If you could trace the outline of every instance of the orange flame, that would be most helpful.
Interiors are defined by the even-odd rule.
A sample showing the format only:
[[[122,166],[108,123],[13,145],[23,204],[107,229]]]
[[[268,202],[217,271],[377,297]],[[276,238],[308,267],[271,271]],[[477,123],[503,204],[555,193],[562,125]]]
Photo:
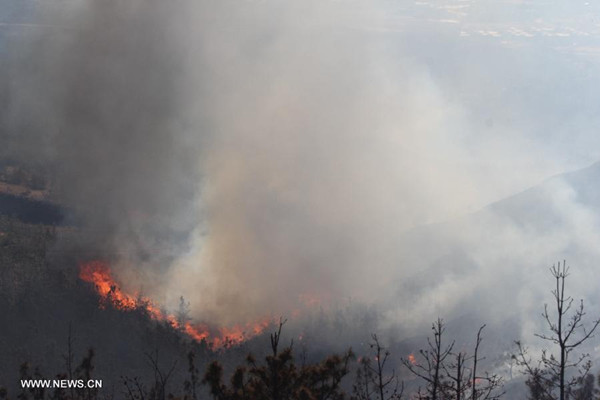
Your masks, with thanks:
[[[106,301],[111,302],[117,308],[123,310],[132,310],[137,308],[137,302],[135,298],[120,291],[113,280],[109,269],[107,265],[98,261],[93,261],[80,266],[80,272],[79,276],[82,280],[95,284],[96,290],[103,300],[104,300],[100,307],[104,308]]]
[[[138,309],[144,309],[152,320],[167,322],[171,327],[182,332],[192,339],[198,341],[205,341],[214,348],[221,348],[239,344],[262,333],[272,323],[272,319],[267,317],[256,322],[217,329],[217,335],[213,333],[206,324],[194,324],[187,322],[182,326],[174,315],[165,313],[148,298],[139,296],[137,293],[133,295],[123,292],[116,283],[107,264],[101,261],[91,261],[80,265],[79,278],[86,282],[93,283],[97,292],[101,297],[100,307],[105,308],[107,304],[117,309],[125,311],[132,311]]]

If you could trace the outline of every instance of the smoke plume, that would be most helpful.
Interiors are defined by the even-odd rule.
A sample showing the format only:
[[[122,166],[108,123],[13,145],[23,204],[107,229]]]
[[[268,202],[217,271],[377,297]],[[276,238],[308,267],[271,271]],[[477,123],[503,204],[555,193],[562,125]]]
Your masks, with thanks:
[[[561,62],[543,78],[535,72],[543,64],[533,44],[528,54],[509,46],[466,37],[443,21],[430,18],[446,11],[430,10],[425,18],[416,7],[400,7],[384,1],[208,1],[108,0],[62,5],[70,12],[54,16],[54,25],[20,36],[6,51],[12,61],[6,63],[8,96],[3,117],[8,154],[45,165],[53,176],[55,197],[72,211],[72,220],[94,237],[95,246],[110,256],[124,284],[174,307],[182,294],[190,303],[195,318],[226,324],[264,316],[290,313],[308,299],[323,303],[353,298],[369,303],[385,302],[391,320],[419,325],[442,313],[477,311],[472,299],[484,296],[484,304],[500,312],[501,289],[510,285],[529,264],[546,264],[570,242],[566,236],[546,237],[493,209],[473,223],[431,225],[422,238],[417,227],[451,220],[531,186],[552,174],[588,164],[599,155],[585,150],[598,141],[588,134],[587,112],[562,126],[541,117],[560,118],[564,104],[548,100],[546,89],[568,93],[582,86],[560,87],[553,78],[571,67]],[[557,193],[555,208],[571,216],[597,212],[576,202],[566,182]],[[566,155],[550,143],[566,139],[572,127],[579,130],[582,140],[570,145]],[[474,5],[461,30],[471,27],[488,14]],[[515,297],[520,305],[538,304],[524,292]],[[518,283],[518,291],[540,275],[534,274]],[[534,78],[533,85],[538,94],[524,86]],[[523,249],[523,243],[535,243],[534,249]],[[546,135],[547,123],[557,128]]]

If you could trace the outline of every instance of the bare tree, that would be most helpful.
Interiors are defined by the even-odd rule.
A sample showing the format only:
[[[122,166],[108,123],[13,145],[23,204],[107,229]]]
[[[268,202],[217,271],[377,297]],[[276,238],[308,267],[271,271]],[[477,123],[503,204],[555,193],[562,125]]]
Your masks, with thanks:
[[[444,324],[442,319],[438,318],[432,325],[433,335],[433,343],[431,338],[427,338],[428,348],[419,350],[422,360],[421,362],[411,359],[401,359],[402,362],[412,374],[422,379],[426,382],[426,386],[425,390],[427,394],[425,398],[433,400],[438,400],[440,396],[444,371],[444,363],[453,350],[454,342],[447,346],[442,345],[442,337],[445,330]],[[419,399],[424,396],[419,392]]]
[[[174,361],[169,369],[165,371],[162,370],[159,365],[159,358],[158,349],[156,349],[154,354],[148,353],[145,354],[147,359],[149,363],[152,367],[154,371],[154,377],[155,383],[150,396],[153,400],[165,400],[166,396],[166,389],[168,382],[174,371],[178,361]]]
[[[454,356],[454,361],[451,361],[446,364],[442,365],[446,378],[442,383],[442,390],[445,394],[444,398],[456,400],[463,400],[465,397],[469,388],[470,384],[469,374],[467,370],[467,362],[469,358],[465,352],[459,352],[455,354],[451,354]]]
[[[490,374],[486,371],[483,375],[478,375],[478,363],[486,358],[485,357],[479,358],[479,350],[482,339],[482,333],[486,325],[484,324],[479,329],[477,334],[475,347],[473,356],[473,360],[471,372],[471,380],[470,384],[471,388],[471,400],[496,400],[502,397],[505,393],[502,389],[503,385],[503,381],[501,377],[495,374]]]
[[[579,387],[572,391],[572,393],[569,393],[569,398],[575,400],[595,400],[598,398],[595,396],[598,392],[595,386],[595,377],[591,374],[587,374],[579,383]]]
[[[361,359],[354,386],[353,385],[354,398],[361,400],[369,400],[375,398],[382,400],[401,400],[404,389],[404,384],[400,382],[394,368],[388,373],[385,367],[389,360],[390,352],[382,346],[376,334],[372,334],[372,341],[369,346],[375,353],[373,359],[377,362],[373,365],[369,356]]]
[[[558,347],[558,357],[544,349],[539,360],[535,363],[528,354],[527,349],[520,341],[516,342],[518,350],[516,356],[518,364],[524,368],[524,372],[528,375],[528,384],[530,391],[534,390],[538,398],[565,400],[568,393],[573,391],[575,387],[588,373],[591,367],[591,362],[588,354],[581,354],[574,359],[572,353],[586,341],[591,338],[600,323],[600,319],[594,320],[588,328],[584,323],[585,312],[583,300],[579,300],[579,306],[573,307],[574,299],[565,294],[565,282],[569,274],[569,268],[564,261],[551,267],[550,271],[555,280],[555,287],[551,292],[554,299],[555,313],[550,313],[547,303],[542,314],[550,333],[534,335]],[[569,370],[577,370],[575,374],[566,375]]]
[[[122,375],[121,379],[125,389],[124,395],[127,400],[146,400],[146,392],[143,385],[137,377],[131,378],[123,376]]]

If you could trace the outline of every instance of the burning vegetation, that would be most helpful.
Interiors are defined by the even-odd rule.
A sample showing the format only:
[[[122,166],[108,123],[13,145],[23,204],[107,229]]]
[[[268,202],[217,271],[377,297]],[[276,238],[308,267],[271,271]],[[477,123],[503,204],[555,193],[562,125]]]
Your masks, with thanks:
[[[138,293],[129,293],[121,289],[108,264],[101,261],[91,261],[79,265],[78,278],[93,285],[97,295],[82,302],[88,315],[91,307],[104,309],[94,317],[99,337],[95,340],[84,334],[84,329],[70,329],[61,359],[65,362],[59,374],[47,374],[53,367],[35,367],[40,359],[34,355],[29,359],[35,363],[10,364],[19,371],[19,379],[101,379],[115,387],[115,399],[138,400],[164,400],[168,398],[232,400],[277,399],[399,400],[403,399],[470,400],[492,400],[506,397],[503,388],[504,376],[488,370],[489,364],[485,363],[481,344],[483,327],[469,338],[471,350],[456,343],[441,319],[434,323],[432,333],[424,348],[415,347],[404,353],[393,341],[386,344],[375,334],[364,347],[335,354],[319,352],[307,356],[305,342],[281,342],[283,321],[277,326],[267,319],[254,324],[217,329],[187,321],[179,315],[166,313],[154,302]],[[582,358],[585,374],[580,376],[569,359],[563,366],[551,355],[551,348],[539,362],[521,346],[515,357],[523,371],[524,387],[532,400],[589,400],[595,384],[586,355]],[[140,359],[145,368],[136,369],[115,365],[109,346],[102,347],[114,330],[120,342],[130,343],[120,332],[130,330],[142,326],[158,341],[138,347]],[[0,387],[0,399],[29,399],[100,400],[112,395],[105,389],[100,390],[46,391],[30,388],[4,390]],[[580,337],[569,349],[569,354],[579,353],[578,344],[591,337],[599,323],[585,324],[583,304],[571,311],[564,307],[558,310],[557,319],[577,321],[569,329],[569,337]],[[568,271],[564,264],[552,270],[560,290],[553,292],[558,305],[571,302],[563,290]],[[542,335],[550,340],[562,334],[552,329],[560,323],[554,321],[550,307],[544,314],[549,323],[550,332]],[[15,240],[15,234],[6,226],[4,240]],[[95,348],[86,351],[80,347],[83,338],[84,344],[93,343]],[[106,368],[115,368],[120,375],[108,377]],[[129,354],[119,354],[123,359],[136,353],[136,348],[128,348]],[[52,333],[46,322],[44,334]],[[40,295],[48,295],[48,291],[39,290]],[[170,348],[164,346],[168,342],[175,344]],[[184,336],[193,340],[180,340]],[[49,305],[52,298],[45,298]],[[82,289],[89,294],[89,288]]]
[[[151,319],[166,323],[174,329],[179,331],[198,342],[205,341],[213,348],[236,345],[241,343],[264,332],[272,323],[272,318],[266,317],[258,321],[242,325],[238,324],[230,327],[221,327],[213,330],[206,324],[194,324],[184,315],[169,314],[163,310],[150,299],[137,293],[131,294],[124,292],[113,278],[110,268],[106,262],[96,260],[80,264],[79,278],[93,284],[100,298],[100,307],[103,308],[109,305],[119,310],[130,311],[141,309],[145,311]]]

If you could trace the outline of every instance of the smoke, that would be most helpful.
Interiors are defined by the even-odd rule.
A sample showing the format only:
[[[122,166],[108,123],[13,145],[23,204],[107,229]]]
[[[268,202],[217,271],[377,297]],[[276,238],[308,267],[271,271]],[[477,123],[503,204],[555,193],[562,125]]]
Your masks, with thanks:
[[[72,210],[78,223],[92,233],[98,247],[121,255],[121,260],[159,265],[172,257],[173,237],[186,236],[195,222],[190,216],[198,184],[196,162],[198,141],[190,135],[179,94],[185,87],[185,79],[180,78],[184,55],[178,43],[175,20],[185,15],[179,7],[168,7],[159,1],[133,2],[108,1],[81,4],[70,24],[64,22],[62,27],[29,37],[18,52],[13,49],[16,61],[12,71],[10,102],[7,119],[13,138],[12,154],[18,154],[28,162],[40,163],[52,171],[55,197]]]
[[[111,0],[66,6],[70,11],[50,35],[27,35],[8,53],[13,54],[4,124],[11,154],[46,164],[54,176],[56,198],[74,210],[74,218],[92,234],[98,247],[113,255],[118,274],[131,289],[142,289],[172,308],[183,294],[196,318],[226,325],[270,314],[289,314],[307,298],[329,303],[349,298],[387,304],[390,320],[419,325],[440,314],[478,312],[486,306],[506,318],[503,292],[529,265],[546,262],[571,241],[565,236],[581,227],[583,213],[595,213],[568,196],[568,182],[556,206],[573,225],[563,236],[543,235],[492,209],[477,221],[454,225],[431,225],[420,235],[414,228],[453,219],[533,185],[552,174],[588,164],[599,155],[589,149],[594,140],[585,110],[571,123],[557,124],[565,104],[547,99],[553,89],[566,93],[583,88],[580,82],[566,88],[552,82],[571,68],[561,61],[541,79],[536,72],[547,60],[562,60],[531,45],[529,53],[512,46],[466,38],[442,22],[419,17],[412,6],[404,8],[385,2],[349,1],[206,1]],[[547,139],[563,142],[574,127],[583,140],[569,144],[565,155]],[[520,292],[514,297],[520,306],[537,304],[541,297]],[[538,273],[520,280],[518,291],[540,278]],[[533,92],[525,85],[535,77]],[[525,205],[526,215],[536,205]],[[557,128],[546,135],[548,124]]]

